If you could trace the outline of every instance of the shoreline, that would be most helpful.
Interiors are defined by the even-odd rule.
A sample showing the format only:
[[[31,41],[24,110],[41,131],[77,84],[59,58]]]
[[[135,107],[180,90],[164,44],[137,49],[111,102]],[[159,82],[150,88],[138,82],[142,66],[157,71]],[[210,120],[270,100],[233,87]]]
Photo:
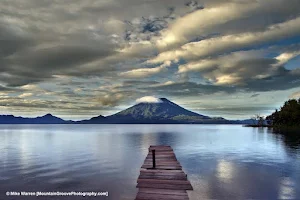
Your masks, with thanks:
[[[258,128],[262,127],[260,128],[274,128],[274,126],[272,125],[244,125],[244,127],[249,127]]]

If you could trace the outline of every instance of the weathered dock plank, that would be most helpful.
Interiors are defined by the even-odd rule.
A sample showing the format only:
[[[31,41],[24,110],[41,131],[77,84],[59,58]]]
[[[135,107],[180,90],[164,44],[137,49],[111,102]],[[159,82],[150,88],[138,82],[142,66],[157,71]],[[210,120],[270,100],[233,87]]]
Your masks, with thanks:
[[[139,190],[135,200],[189,200],[186,190],[193,190],[191,183],[187,179],[187,175],[182,171],[182,167],[174,154],[173,149],[169,146],[150,146],[148,154],[141,168],[139,177],[137,181],[137,187]],[[155,149],[155,170],[153,167],[153,157],[152,153]]]

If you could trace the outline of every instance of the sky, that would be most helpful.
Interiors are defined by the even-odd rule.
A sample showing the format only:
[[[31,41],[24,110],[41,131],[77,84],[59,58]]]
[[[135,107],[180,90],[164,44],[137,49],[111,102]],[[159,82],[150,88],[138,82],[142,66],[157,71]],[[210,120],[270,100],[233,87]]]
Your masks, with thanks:
[[[214,117],[219,116],[229,119],[247,119],[256,114],[268,115],[290,98],[300,98],[300,0],[201,0],[197,1],[173,0],[46,0],[1,0],[0,9],[0,114],[12,114],[18,116],[36,116],[48,113],[67,119],[84,119],[100,115],[107,116],[135,104],[136,100],[145,96],[164,97],[194,112]]]

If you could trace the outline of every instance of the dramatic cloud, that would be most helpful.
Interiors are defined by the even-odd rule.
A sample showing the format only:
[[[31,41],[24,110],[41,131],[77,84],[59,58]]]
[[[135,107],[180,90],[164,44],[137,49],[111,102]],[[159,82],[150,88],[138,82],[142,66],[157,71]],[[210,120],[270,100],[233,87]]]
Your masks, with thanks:
[[[208,34],[208,30],[213,28],[218,25],[223,24],[234,19],[242,17],[247,11],[254,10],[259,5],[247,4],[243,4],[239,5],[239,4],[230,3],[224,5],[222,4],[219,6],[196,11],[189,14],[179,19],[166,30],[163,34],[162,39],[158,41],[158,45],[162,48],[171,47],[177,45],[183,44],[188,41],[200,36],[204,37]]]
[[[274,65],[275,67],[280,66],[285,64],[292,59],[299,55],[300,55],[300,51],[295,51],[297,52],[293,52],[283,53],[276,57],[276,59],[278,62]]]
[[[291,99],[299,99],[300,97],[300,92],[295,92],[288,97]]]
[[[24,93],[20,95],[17,97],[24,98],[29,97],[33,95],[33,93]]]
[[[298,70],[286,70],[282,65],[299,53],[283,53],[274,58],[270,58],[260,57],[263,52],[247,51],[241,51],[243,52],[238,52],[212,59],[204,59],[197,62],[192,62],[179,67],[179,73],[185,73],[193,71],[199,72],[202,77],[217,85],[234,85],[249,90],[253,89],[258,91],[267,89],[272,90],[281,89],[284,84],[284,89],[290,88],[299,86],[293,82],[299,80],[299,76],[294,73]],[[259,84],[263,84],[260,87]]]
[[[164,48],[169,48],[184,44],[194,40],[200,40],[214,34],[231,35],[234,33],[247,32],[251,32],[266,29],[264,28],[273,24],[283,22],[287,19],[289,19],[299,15],[299,9],[293,6],[300,6],[299,1],[295,0],[290,1],[288,6],[283,0],[275,0],[273,1],[267,0],[265,1],[227,1],[227,4],[219,0],[220,4],[216,4],[212,1],[213,5],[209,5],[207,8],[193,12],[180,18],[171,25],[167,30],[163,31],[163,36],[158,42],[159,47]],[[271,20],[264,16],[272,16]]]
[[[254,94],[249,97],[253,98],[258,97],[260,95],[258,94]]]
[[[120,75],[125,77],[134,78],[143,78],[145,77],[154,75],[159,73],[167,69],[165,68],[168,67],[172,64],[171,63],[170,61],[165,61],[164,64],[160,65],[159,67],[151,68],[143,68],[131,70],[126,72],[122,72]]]
[[[102,97],[96,98],[97,103],[103,106],[115,106],[117,105],[119,101],[120,101],[125,97],[121,94],[108,94],[110,95],[106,95]]]
[[[260,32],[250,32],[232,35],[228,35],[206,39],[202,40],[198,42],[193,42],[183,45],[181,48],[161,53],[156,58],[152,59],[152,63],[159,63],[163,62],[167,60],[176,60],[180,59],[191,60],[230,52],[244,49],[257,46],[259,44],[261,45],[295,36],[300,35],[300,17],[288,21],[268,27],[266,31]]]
[[[248,108],[247,115],[251,114],[251,106],[242,105],[251,97],[263,103],[253,107],[262,108],[267,113],[268,108],[277,105],[287,97],[300,90],[300,67],[298,61],[300,54],[300,0],[294,0],[257,0],[253,1],[241,0],[167,0],[163,1],[153,0],[149,1],[133,0],[85,0],[50,1],[32,0],[21,1],[13,0],[2,0],[0,7],[1,18],[0,23],[0,106],[3,113],[33,115],[51,112],[64,116],[80,115],[84,118],[101,114],[111,114],[133,104],[138,97],[151,95],[170,98],[186,107],[200,112],[205,111],[207,115],[215,111],[226,118],[236,114],[227,110],[235,108],[228,98],[235,94],[243,94],[236,104],[240,108]],[[193,99],[206,99],[206,110],[202,107],[203,102],[193,103]],[[268,101],[262,101],[268,92]]]
[[[165,82],[167,83],[158,84],[151,86],[151,87],[147,89],[153,93],[157,93],[167,95],[167,96],[178,97],[182,98],[188,96],[197,96],[213,94],[218,93],[222,93],[229,94],[235,92],[237,92],[239,89],[232,87],[218,86],[214,85],[200,84],[193,82],[177,82],[179,83],[171,82]]]

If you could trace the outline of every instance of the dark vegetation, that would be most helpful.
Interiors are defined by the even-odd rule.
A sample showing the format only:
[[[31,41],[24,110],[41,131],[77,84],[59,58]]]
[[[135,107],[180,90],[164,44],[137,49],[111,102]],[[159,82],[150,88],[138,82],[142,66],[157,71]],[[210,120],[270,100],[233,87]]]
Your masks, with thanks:
[[[266,118],[274,127],[291,128],[299,128],[300,126],[300,99],[296,100],[295,99],[291,99],[291,100],[286,101],[279,111],[277,109],[276,111]]]
[[[269,120],[267,120],[262,116],[258,114],[256,115],[255,116],[251,118],[252,122],[248,124],[244,125],[247,127],[272,127],[272,125],[271,125]]]

